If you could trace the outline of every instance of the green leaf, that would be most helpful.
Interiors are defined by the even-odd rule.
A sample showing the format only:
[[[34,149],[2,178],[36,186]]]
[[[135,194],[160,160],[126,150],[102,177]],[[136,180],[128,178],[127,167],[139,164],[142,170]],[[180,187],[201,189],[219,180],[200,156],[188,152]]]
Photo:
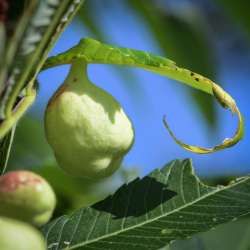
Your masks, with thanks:
[[[84,1],[85,0],[66,0],[62,1],[54,0],[46,0],[42,1],[29,1],[25,6],[24,11],[16,28],[13,38],[10,42],[5,54],[3,66],[0,72],[0,79],[3,84],[0,88],[1,95],[0,108],[0,116],[3,120],[0,126],[0,138],[4,136],[8,131],[17,121],[34,101],[36,92],[33,88],[36,77],[40,70],[50,50],[66,26],[72,19],[76,12]],[[29,101],[25,102],[26,97]]]
[[[96,204],[92,207],[78,210],[69,216],[62,216],[51,222],[43,227],[42,231],[45,236],[49,249],[125,249],[138,250],[142,249],[155,250],[163,247],[174,240],[186,238],[200,232],[209,230],[220,224],[233,220],[245,214],[249,213],[250,205],[249,193],[250,189],[250,177],[241,178],[227,186],[210,187],[203,184],[194,173],[190,160],[180,161],[176,160],[167,165],[160,170],[156,169],[149,175],[141,179],[137,179],[128,184],[121,187],[115,194]]]
[[[244,30],[248,36],[249,39],[250,37],[250,28],[249,9],[249,2],[245,0],[236,0],[238,1],[230,0],[216,0],[216,2],[223,7],[223,8],[230,16],[233,20],[244,28]]]
[[[4,173],[6,170],[11,148],[15,132],[15,125],[11,130],[5,137],[0,140],[0,174],[4,174]]]

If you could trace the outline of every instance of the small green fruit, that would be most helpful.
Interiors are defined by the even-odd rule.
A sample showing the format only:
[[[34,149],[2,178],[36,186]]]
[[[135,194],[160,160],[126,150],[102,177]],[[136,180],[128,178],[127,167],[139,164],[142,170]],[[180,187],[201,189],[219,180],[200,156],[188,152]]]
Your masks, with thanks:
[[[47,223],[51,216],[55,207],[56,203],[56,198],[54,192],[50,186],[43,178],[38,175],[28,171],[12,171],[0,176],[0,216],[10,217],[25,221],[37,226]]]
[[[124,156],[129,150],[133,144],[134,134],[133,128],[131,123],[118,102],[112,96],[89,81],[86,74],[87,66],[84,61],[78,60],[73,63],[68,76],[65,81],[49,101],[45,115],[45,128],[47,140],[53,149],[58,163],[66,172],[74,176],[95,179],[106,177],[111,175],[120,165]]]
[[[8,218],[2,217],[0,217],[0,249],[3,250],[44,250],[46,249],[46,245],[44,240],[42,236],[39,231],[34,228],[30,225],[26,223]]]

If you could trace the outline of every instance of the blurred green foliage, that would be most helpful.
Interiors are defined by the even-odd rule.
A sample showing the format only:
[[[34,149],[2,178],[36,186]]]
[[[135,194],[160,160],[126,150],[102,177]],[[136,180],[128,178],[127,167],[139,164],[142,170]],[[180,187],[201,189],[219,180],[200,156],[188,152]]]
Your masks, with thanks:
[[[55,162],[52,151],[47,144],[41,121],[35,118],[31,114],[23,118],[18,124],[16,130],[16,134],[14,140],[12,151],[9,162],[8,170],[15,169],[21,169],[26,168],[24,169],[30,168],[35,166],[37,167],[41,167],[45,166],[49,164],[54,164]]]
[[[214,2],[217,2],[220,6],[221,4],[222,9],[232,20],[232,21],[241,26],[242,30],[246,33],[249,39],[250,39],[250,23],[249,12],[250,4],[248,0],[236,0],[238,1],[232,0],[217,0]]]

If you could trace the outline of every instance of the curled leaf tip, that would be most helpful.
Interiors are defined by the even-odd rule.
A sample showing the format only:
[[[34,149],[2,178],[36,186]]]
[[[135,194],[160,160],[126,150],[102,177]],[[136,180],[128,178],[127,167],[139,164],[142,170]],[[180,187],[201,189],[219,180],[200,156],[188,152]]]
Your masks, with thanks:
[[[238,117],[238,127],[233,137],[231,138],[225,138],[222,143],[211,148],[207,148],[203,147],[190,145],[185,143],[176,137],[173,132],[170,128],[166,120],[166,116],[163,117],[163,122],[165,127],[168,131],[170,135],[178,145],[179,145],[183,148],[194,153],[202,154],[206,154],[215,152],[221,150],[231,147],[236,144],[242,139],[244,132],[244,123],[243,118],[236,105],[235,113],[236,113]]]

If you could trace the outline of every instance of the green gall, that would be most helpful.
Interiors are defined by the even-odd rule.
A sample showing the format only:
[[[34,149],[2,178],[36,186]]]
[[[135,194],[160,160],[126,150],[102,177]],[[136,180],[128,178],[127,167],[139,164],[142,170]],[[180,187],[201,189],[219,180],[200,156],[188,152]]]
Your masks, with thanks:
[[[36,226],[40,226],[48,222],[49,218],[50,219],[56,204],[56,198],[54,192],[51,187],[43,178],[38,175],[28,171],[12,171],[0,176],[0,216],[10,217],[28,222]]]
[[[108,93],[90,82],[87,76],[87,64],[82,60],[77,60],[72,65],[69,74],[66,79],[53,96],[49,102],[45,114],[45,128],[47,140],[53,149],[58,163],[66,172],[74,176],[94,179],[103,178],[111,175],[114,171],[118,169],[124,156],[132,146],[134,138],[134,133],[132,125],[129,119],[117,101]]]
[[[8,218],[2,217],[0,217],[0,249],[3,250],[45,250],[46,246],[45,241],[39,231],[28,224],[20,221]]]

